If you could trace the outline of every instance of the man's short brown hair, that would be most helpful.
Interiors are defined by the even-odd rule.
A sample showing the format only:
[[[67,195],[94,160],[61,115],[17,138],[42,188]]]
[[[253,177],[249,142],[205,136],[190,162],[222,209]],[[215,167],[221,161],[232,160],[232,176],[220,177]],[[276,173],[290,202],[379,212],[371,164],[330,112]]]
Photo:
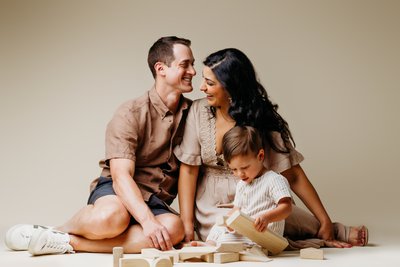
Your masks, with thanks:
[[[174,36],[166,36],[168,37],[163,37],[157,40],[152,46],[149,50],[148,57],[148,64],[154,78],[156,77],[156,72],[154,66],[157,62],[162,62],[169,66],[174,59],[173,46],[176,44],[182,44],[188,47],[191,45],[191,41],[187,39],[181,38]]]
[[[262,139],[257,130],[250,126],[235,126],[224,134],[222,142],[222,148],[225,161],[229,163],[233,157],[240,155],[245,155],[253,153],[254,155],[258,154],[259,150],[263,148],[263,144]]]

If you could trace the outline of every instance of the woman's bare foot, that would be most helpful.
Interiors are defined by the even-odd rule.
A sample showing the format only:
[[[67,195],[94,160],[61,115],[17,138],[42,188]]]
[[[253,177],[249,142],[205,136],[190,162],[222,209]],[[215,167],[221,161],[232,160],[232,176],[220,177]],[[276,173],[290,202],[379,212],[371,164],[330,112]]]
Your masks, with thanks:
[[[350,227],[350,231],[348,239],[348,243],[354,246],[364,246],[368,244],[368,230],[366,226],[360,226],[356,227]]]

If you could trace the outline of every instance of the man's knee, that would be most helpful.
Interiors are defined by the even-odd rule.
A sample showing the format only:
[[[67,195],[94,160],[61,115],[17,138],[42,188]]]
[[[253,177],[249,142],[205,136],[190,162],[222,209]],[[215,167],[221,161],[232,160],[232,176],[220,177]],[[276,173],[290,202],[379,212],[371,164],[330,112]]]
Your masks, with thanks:
[[[124,209],[112,207],[108,207],[101,210],[100,211],[99,217],[102,222],[110,227],[117,227],[117,229],[120,225],[124,225],[125,227],[129,224],[130,218],[129,213]]]
[[[130,214],[123,205],[123,204],[118,201],[104,201],[99,203],[95,203],[95,207],[96,212],[94,221],[98,221],[93,226],[93,230],[94,234],[101,236],[103,238],[109,238],[114,237],[122,233],[128,226],[130,222]]]
[[[185,235],[183,223],[179,216],[176,215],[171,213],[167,213],[169,214],[163,214],[158,216],[163,225],[166,227],[170,235],[171,240],[174,245],[177,244],[183,240]]]

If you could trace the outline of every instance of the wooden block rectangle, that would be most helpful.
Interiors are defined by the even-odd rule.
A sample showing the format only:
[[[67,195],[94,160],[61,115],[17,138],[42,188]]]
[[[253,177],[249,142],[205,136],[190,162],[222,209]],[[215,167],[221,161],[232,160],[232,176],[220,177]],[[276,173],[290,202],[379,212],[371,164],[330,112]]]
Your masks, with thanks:
[[[168,257],[169,257],[171,261],[171,262],[176,263],[180,262],[179,261],[179,252],[176,250],[169,250],[167,251],[162,251],[160,255],[160,256],[165,257],[163,256]]]
[[[300,249],[300,258],[304,259],[308,259],[323,260],[324,258],[323,251],[322,249],[310,248],[306,248],[304,249]]]
[[[245,248],[244,243],[240,242],[225,242],[219,244],[216,249],[216,252],[239,252],[244,250]]]
[[[119,264],[120,267],[150,267],[151,265],[152,259],[138,258],[121,258]]]
[[[123,247],[113,247],[113,267],[119,267],[119,262],[120,258],[123,258]]]
[[[223,253],[214,253],[214,263],[225,263],[239,261],[239,253],[233,252],[225,252]]]
[[[175,263],[179,262],[179,251],[177,250],[173,250],[163,251],[153,248],[145,248],[141,250],[141,253],[142,257],[146,258],[153,259],[160,257],[169,257],[173,263]]]
[[[142,250],[141,248],[141,253],[142,257],[146,258],[153,259],[157,257],[159,257],[159,256],[162,251],[154,248],[143,248]]]
[[[288,242],[286,239],[267,229],[263,232],[259,232],[255,229],[254,224],[254,219],[240,212],[240,210],[236,210],[226,221],[227,225],[235,230],[239,233],[247,237],[251,240],[255,242],[266,249],[273,254],[278,254],[284,250],[288,246]]]
[[[208,254],[213,253],[216,251],[216,247],[208,246],[200,246],[198,247],[184,247],[180,250],[179,251],[179,259],[183,261],[190,258],[199,257],[200,259],[200,256]]]
[[[212,253],[216,251],[216,247],[212,246],[184,246],[186,247],[182,247],[180,250],[176,250],[180,253],[204,253],[204,254],[208,253]]]
[[[169,257],[167,257],[161,256],[163,257],[159,257],[155,259],[154,259],[151,265],[151,267],[172,267],[173,265]]]
[[[200,259],[205,262],[209,263],[213,263],[214,261],[214,253],[210,253],[208,254],[207,254],[200,256]]]
[[[239,257],[240,261],[244,261],[259,262],[267,262],[272,260],[265,255],[264,256],[260,255],[257,255],[247,251],[245,252],[241,252],[239,253]]]

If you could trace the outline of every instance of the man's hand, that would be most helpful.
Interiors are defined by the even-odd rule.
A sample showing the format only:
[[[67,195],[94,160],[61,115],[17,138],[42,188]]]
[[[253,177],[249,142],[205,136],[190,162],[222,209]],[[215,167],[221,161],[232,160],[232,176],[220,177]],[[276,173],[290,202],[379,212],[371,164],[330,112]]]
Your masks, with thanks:
[[[148,220],[142,224],[143,232],[144,235],[149,239],[151,247],[154,247],[158,249],[165,250],[171,250],[173,247],[172,243],[170,239],[170,236],[166,228],[156,220]]]

